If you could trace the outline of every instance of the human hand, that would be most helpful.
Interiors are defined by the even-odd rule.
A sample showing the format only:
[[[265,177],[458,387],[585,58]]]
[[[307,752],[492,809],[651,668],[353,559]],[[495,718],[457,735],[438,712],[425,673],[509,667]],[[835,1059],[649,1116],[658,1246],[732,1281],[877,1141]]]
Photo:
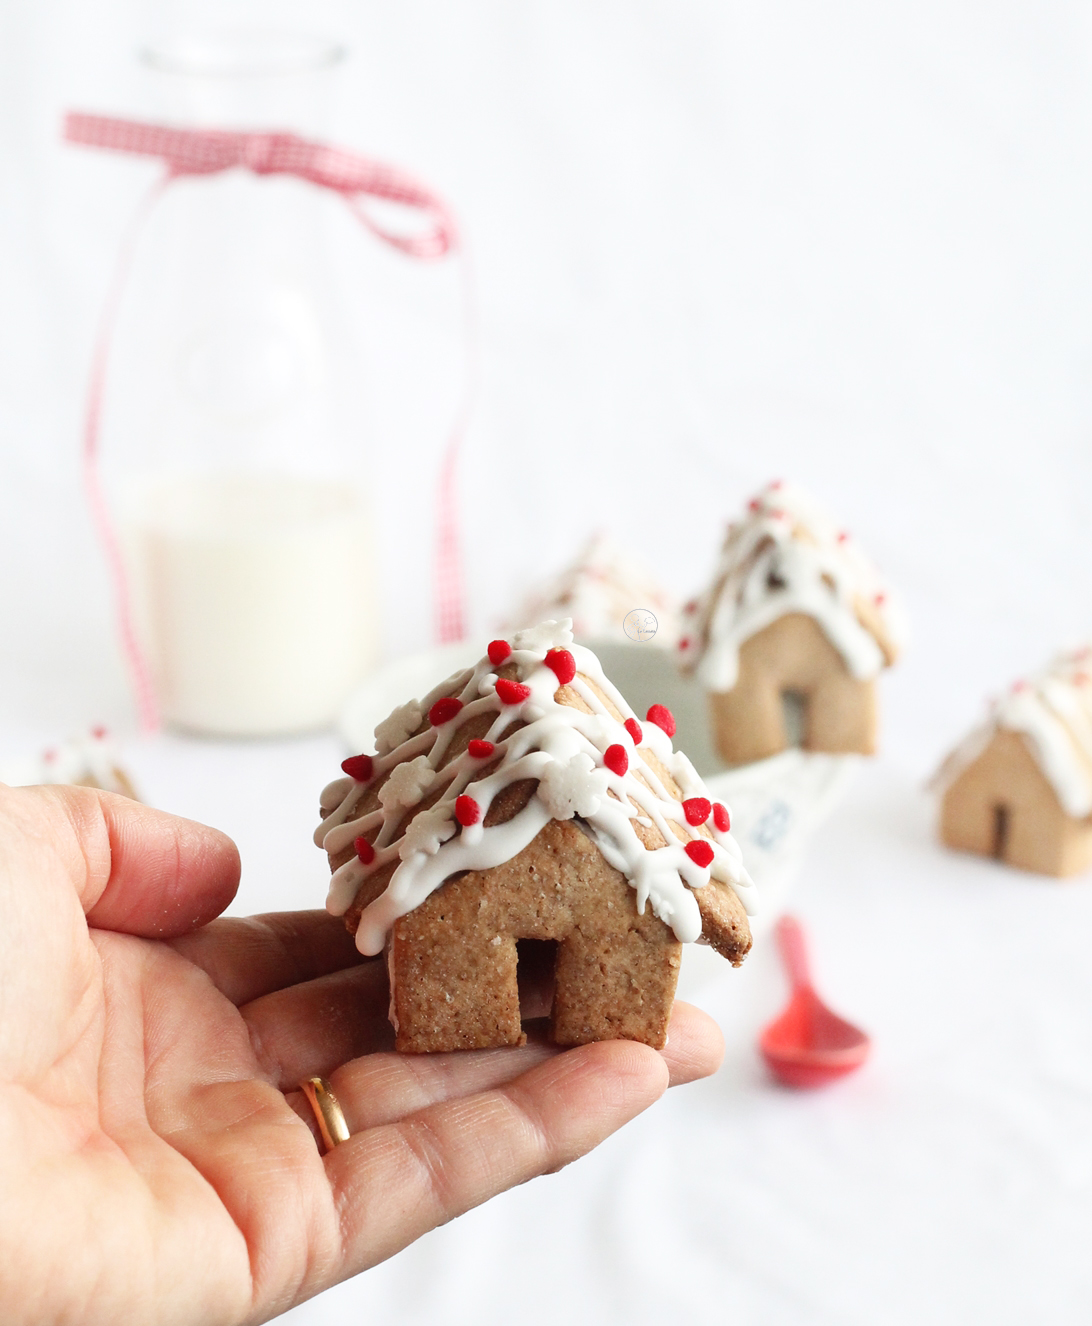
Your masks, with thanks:
[[[666,1051],[617,1040],[560,1051],[547,1045],[431,1056],[391,1054],[384,963],[360,958],[341,922],[320,911],[214,920],[234,896],[239,876],[238,850],[224,834],[108,794],[72,788],[0,788],[0,1317],[7,1326],[164,1326],[261,1322],[396,1252],[430,1229],[517,1183],[568,1164],[655,1101],[667,1086],[714,1072],[721,1055],[720,1031],[698,1010],[676,1004]],[[353,1136],[323,1158],[298,1083],[310,1075],[329,1076]]]

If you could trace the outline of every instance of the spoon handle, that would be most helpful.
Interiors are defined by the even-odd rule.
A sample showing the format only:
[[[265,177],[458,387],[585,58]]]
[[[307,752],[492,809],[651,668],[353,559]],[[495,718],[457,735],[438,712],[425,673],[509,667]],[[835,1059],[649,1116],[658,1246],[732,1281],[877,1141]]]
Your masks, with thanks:
[[[805,935],[800,923],[793,915],[785,914],[778,921],[775,928],[777,939],[784,964],[794,988],[811,988],[812,984]]]

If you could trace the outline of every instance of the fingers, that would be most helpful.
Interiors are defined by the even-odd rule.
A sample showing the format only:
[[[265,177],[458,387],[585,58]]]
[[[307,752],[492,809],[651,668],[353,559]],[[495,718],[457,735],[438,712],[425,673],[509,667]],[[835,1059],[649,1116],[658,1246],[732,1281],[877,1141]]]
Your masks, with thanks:
[[[345,1238],[341,1274],[349,1274],[393,1254],[422,1234],[500,1192],[539,1174],[558,1169],[585,1153],[660,1097],[669,1082],[666,1066],[657,1052],[633,1042],[613,1041],[579,1047],[551,1057],[498,1088],[430,1106],[398,1122],[370,1127],[334,1149],[325,1160]],[[339,1075],[335,1076],[335,1091],[345,1090]],[[521,1049],[486,1053],[520,1055]],[[396,1209],[390,1203],[391,1193],[399,1193]]]
[[[513,1081],[531,1068],[564,1051],[546,1041],[544,1031],[521,1046],[478,1051],[420,1055],[369,1052],[390,1049],[393,1037],[386,1023],[387,986],[380,967],[338,974],[299,990],[271,996],[241,1010],[261,1044],[258,1053],[272,1080],[288,1092],[307,1076],[327,1076],[343,1108],[351,1134],[397,1121],[437,1104],[482,1092]],[[676,1003],[670,1024],[668,1045],[661,1053],[670,1086],[681,1085],[715,1073],[723,1055],[723,1039],[719,1027],[708,1015],[688,1004]],[[342,1051],[353,1043],[369,1047],[366,1057],[351,1059]],[[310,1121],[310,1111],[304,1102],[292,1100],[302,1117]]]
[[[198,932],[171,941],[176,951],[204,970],[226,997],[238,1006],[287,987],[363,963],[377,961],[363,959],[342,920],[319,910],[268,914],[245,918],[220,918]]]
[[[564,1051],[543,1042],[485,1051],[429,1055],[372,1054],[326,1074],[345,1114],[351,1137],[325,1158],[344,1242],[340,1275],[347,1275],[388,1257],[428,1230],[513,1185],[559,1168],[586,1152],[658,1098],[668,1084],[689,1081],[715,1071],[724,1049],[719,1029],[707,1015],[685,1003],[675,1006],[664,1053],[628,1041],[605,1042]],[[300,1092],[289,1092],[288,1101],[318,1137],[313,1113]],[[346,994],[361,974],[355,970],[314,985],[342,980]],[[397,1211],[390,1209],[389,1195],[398,1192]]]
[[[527,1046],[445,1054],[415,1055],[385,1053],[393,1050],[393,1032],[388,1020],[389,996],[385,965],[376,960],[268,995],[240,1007],[257,1057],[269,1081],[288,1092],[307,1076],[320,1075],[335,1080],[353,1132],[391,1121],[457,1095],[467,1095],[510,1080],[559,1050],[546,1043],[546,1023],[524,1023],[530,1042]],[[661,1052],[669,1074],[669,1085],[680,1085],[712,1074],[723,1056],[723,1039],[716,1022],[690,1004],[675,1004],[666,1048]]]
[[[220,913],[236,894],[240,870],[238,851],[233,842],[220,831],[142,805],[125,797],[92,789],[65,787],[15,789],[8,795],[26,798],[23,811],[46,821],[46,831],[54,835],[54,846],[61,850],[91,926],[153,938],[165,938],[196,929]]]
[[[692,1005],[677,1001],[673,1007],[668,1034],[668,1043],[661,1053],[669,1070],[671,1087],[681,1085],[712,1075],[720,1066],[724,1053],[724,1040],[719,1026],[710,1016]]]
[[[345,1064],[327,1077],[344,1110],[350,1134],[393,1123],[439,1104],[464,1098],[511,1083],[530,1069],[564,1052],[540,1038],[517,1047],[423,1055],[377,1054]]]
[[[388,1018],[389,997],[385,963],[375,960],[265,996],[240,1008],[256,1057],[268,1080],[283,1091],[296,1087],[304,1078],[316,1075],[328,1076],[349,1060],[369,1064],[379,1051],[393,1051],[394,1033]]]

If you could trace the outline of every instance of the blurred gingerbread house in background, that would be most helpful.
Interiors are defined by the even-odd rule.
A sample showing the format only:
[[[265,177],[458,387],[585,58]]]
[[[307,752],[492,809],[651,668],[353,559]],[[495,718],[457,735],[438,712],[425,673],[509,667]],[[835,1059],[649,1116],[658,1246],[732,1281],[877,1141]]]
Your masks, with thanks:
[[[986,722],[972,732],[947,758],[932,783],[941,794],[940,837],[947,846],[984,855],[1033,872],[1061,877],[1076,874],[1092,864],[1092,649],[1085,647],[1059,656],[1038,676],[1016,682],[1006,696],[994,702]]]
[[[678,615],[671,597],[639,561],[627,553],[605,532],[597,532],[569,566],[530,595],[521,606],[517,626],[554,618],[571,618],[574,639],[597,646],[604,641],[620,645],[628,642],[651,643],[671,649],[678,639]]]
[[[874,568],[852,539],[817,503],[799,489],[776,481],[751,501],[743,519],[730,525],[713,581],[705,593],[685,607],[679,651],[682,670],[696,675],[708,693],[714,744],[727,764],[738,765],[770,757],[794,744],[810,751],[871,754],[875,749],[877,718],[875,677],[898,657],[905,634],[902,615]]]
[[[48,748],[39,757],[0,766],[0,782],[16,785],[63,785],[88,787],[120,794],[134,800],[139,799],[132,780],[123,765],[117,746],[104,726],[96,726],[55,746]]]

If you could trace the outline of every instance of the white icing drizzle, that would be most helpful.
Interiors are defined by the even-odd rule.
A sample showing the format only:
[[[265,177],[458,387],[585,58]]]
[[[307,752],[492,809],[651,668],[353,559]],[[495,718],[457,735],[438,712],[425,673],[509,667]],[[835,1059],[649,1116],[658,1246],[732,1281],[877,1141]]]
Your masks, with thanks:
[[[370,838],[375,857],[367,864],[355,856],[333,872],[326,908],[336,916],[347,912],[366,877],[397,859],[398,863],[384,892],[364,910],[355,936],[361,953],[381,953],[391,927],[456,872],[488,869],[514,858],[551,820],[577,817],[610,864],[622,872],[635,890],[639,913],[648,905],[685,943],[698,940],[703,925],[693,893],[714,878],[732,887],[749,913],[755,910],[754,888],[731,833],[717,829],[711,816],[703,831],[687,824],[682,806],[637,751],[646,748],[661,761],[686,798],[711,798],[690,762],[654,722],[640,721],[642,740],[638,748],[623,723],[635,717],[590,650],[573,644],[568,619],[516,633],[508,659],[530,693],[521,703],[505,704],[497,693],[498,672],[487,656],[472,669],[447,680],[421,701],[401,708],[377,729],[379,746],[415,710],[423,717],[437,700],[456,691],[463,706],[455,717],[413,737],[408,730],[399,745],[373,757],[372,782],[391,774],[380,790],[380,806],[361,816],[354,815],[365,785],[347,777],[331,783],[321,795],[322,820],[314,841],[335,856],[364,834]],[[475,759],[466,751],[442,768],[441,761],[454,733],[463,723],[484,713],[495,716],[483,739],[495,745],[487,759]],[[522,779],[537,779],[539,787],[526,806],[507,822],[483,827],[491,803],[505,788]],[[552,648],[568,649],[578,670],[569,684],[593,712],[587,713],[555,700],[560,680],[543,659]],[[465,794],[477,803],[481,817],[469,827],[456,823],[456,799]],[[630,766],[621,776],[605,765],[604,751],[617,744],[625,750]],[[635,832],[634,822],[657,827],[666,845],[648,850]],[[395,836],[407,810],[443,786],[442,797],[411,818],[400,838]],[[707,842],[714,856],[708,866],[698,866],[684,848],[689,841]],[[596,687],[623,716],[618,722],[603,703]],[[484,778],[475,775],[499,757],[501,762]],[[681,841],[671,826],[680,826],[685,836]]]
[[[730,525],[710,591],[684,608],[683,636],[679,645],[682,667],[695,672],[708,690],[722,692],[733,688],[738,678],[739,648],[748,639],[789,612],[812,616],[843,658],[852,676],[862,679],[874,678],[904,643],[906,631],[901,609],[857,545],[811,497],[796,487],[775,481],[752,500],[742,521]],[[867,621],[873,618],[883,636],[882,644]]]
[[[942,793],[988,746],[999,729],[1016,732],[1027,738],[1028,746],[1067,814],[1080,820],[1092,813],[1092,647],[1083,647],[1059,655],[1035,677],[1017,681],[1005,696],[992,702],[988,717],[946,759],[930,785]]]

